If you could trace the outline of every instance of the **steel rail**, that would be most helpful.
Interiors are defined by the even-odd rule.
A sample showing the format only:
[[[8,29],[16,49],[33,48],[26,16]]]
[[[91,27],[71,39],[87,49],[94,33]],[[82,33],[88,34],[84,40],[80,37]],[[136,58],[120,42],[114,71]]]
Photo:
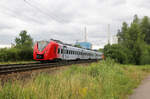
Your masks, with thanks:
[[[36,64],[38,63],[34,64],[18,64],[14,65],[16,64],[10,65],[1,65],[0,68],[0,75],[7,74],[15,73],[20,72],[29,71],[38,69],[51,68],[55,67],[59,67],[67,65],[71,65],[75,64],[86,63],[95,62],[95,60],[88,60],[82,61],[84,60],[80,61],[71,61],[65,62],[67,61],[62,62],[48,63],[40,63]]]

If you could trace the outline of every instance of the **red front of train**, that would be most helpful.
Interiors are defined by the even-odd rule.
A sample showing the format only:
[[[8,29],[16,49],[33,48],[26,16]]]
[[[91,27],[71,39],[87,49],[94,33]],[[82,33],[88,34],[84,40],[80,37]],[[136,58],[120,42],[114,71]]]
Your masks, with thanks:
[[[33,58],[35,60],[41,61],[48,60],[54,60],[60,57],[59,56],[57,53],[59,45],[59,44],[53,41],[48,42],[50,41],[39,41],[34,45]]]

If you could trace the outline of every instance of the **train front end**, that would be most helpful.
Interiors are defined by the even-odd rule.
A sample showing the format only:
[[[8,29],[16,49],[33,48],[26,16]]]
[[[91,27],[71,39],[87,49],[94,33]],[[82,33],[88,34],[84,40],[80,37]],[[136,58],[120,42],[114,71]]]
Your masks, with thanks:
[[[57,58],[57,51],[56,53],[58,46],[58,44],[54,43],[56,42],[50,41],[51,42],[47,41],[38,41],[34,46],[33,55],[33,59],[39,61],[51,61]]]

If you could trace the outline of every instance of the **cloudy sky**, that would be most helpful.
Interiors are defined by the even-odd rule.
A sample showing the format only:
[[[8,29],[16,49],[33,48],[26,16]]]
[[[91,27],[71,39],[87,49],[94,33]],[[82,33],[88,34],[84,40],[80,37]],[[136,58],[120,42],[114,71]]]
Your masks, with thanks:
[[[14,38],[18,36],[18,35],[21,30],[27,30],[34,40],[48,40],[51,38],[58,39],[68,43],[75,43],[75,41],[82,41],[84,37],[83,38],[84,27],[87,26],[88,41],[92,43],[94,47],[103,47],[106,43],[107,45],[108,24],[110,24],[110,31],[112,36],[116,35],[118,29],[120,28],[123,21],[130,23],[133,18],[133,17],[136,13],[139,17],[148,16],[150,16],[150,1],[148,0],[0,0],[0,45],[8,45],[12,43],[14,43]]]

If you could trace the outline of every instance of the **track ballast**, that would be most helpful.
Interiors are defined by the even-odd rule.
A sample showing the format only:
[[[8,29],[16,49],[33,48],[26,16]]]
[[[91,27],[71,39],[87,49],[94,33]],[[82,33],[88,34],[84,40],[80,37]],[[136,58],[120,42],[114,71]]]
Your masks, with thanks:
[[[79,61],[63,61],[59,62],[47,63],[35,63],[21,64],[14,64],[0,65],[0,75],[2,75],[6,74],[4,75],[8,74],[20,72],[31,71],[32,70],[41,69],[48,68],[59,67],[67,65],[77,64],[84,63],[89,63],[97,61],[95,60],[81,60]]]

